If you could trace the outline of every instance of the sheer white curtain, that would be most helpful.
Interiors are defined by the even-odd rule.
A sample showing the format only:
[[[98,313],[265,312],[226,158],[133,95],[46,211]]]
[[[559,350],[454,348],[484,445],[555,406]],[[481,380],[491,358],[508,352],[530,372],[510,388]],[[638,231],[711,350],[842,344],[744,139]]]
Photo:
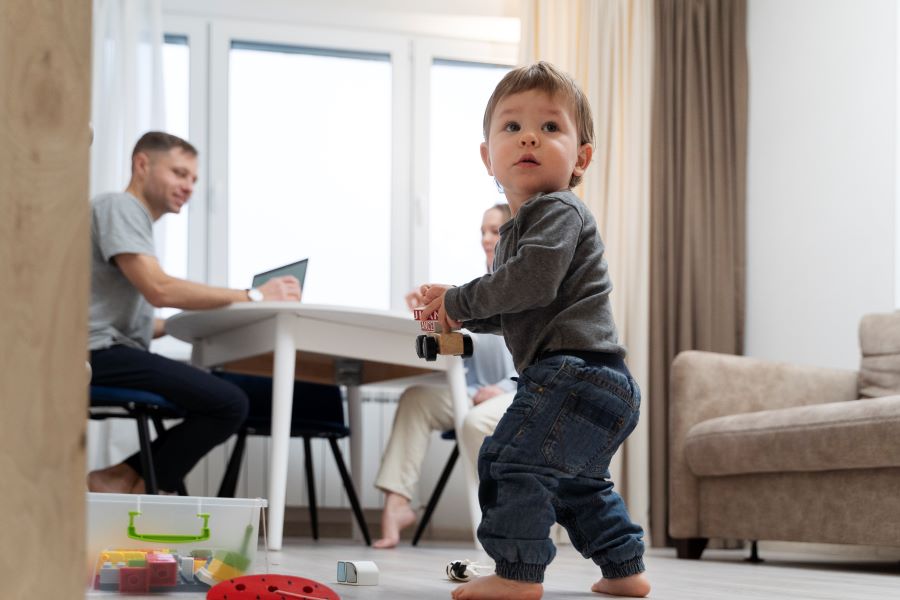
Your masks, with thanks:
[[[653,35],[653,9],[651,0],[523,0],[520,58],[523,64],[545,59],[574,76],[584,90],[593,109],[596,132],[594,158],[581,187],[576,191],[597,218],[607,249],[606,254],[614,287],[611,296],[614,314],[621,339],[627,347],[629,367],[645,394],[648,386],[649,358],[649,164]],[[617,455],[611,467],[613,477],[634,518],[649,532],[649,446],[647,400],[642,401],[641,423]]]
[[[91,156],[91,194],[124,189],[127,184],[130,172],[130,156],[135,143],[142,133],[152,129],[162,129],[165,123],[162,60],[162,45],[164,41],[161,0],[94,0],[93,77],[92,122],[94,133]]]
[[[92,124],[94,135],[91,150],[91,196],[104,192],[124,190],[129,180],[132,148],[140,135],[149,130],[163,128],[165,124],[162,61],[163,39],[161,0],[93,0],[93,71]],[[93,469],[119,462],[138,448],[135,426],[129,421],[111,420],[89,424],[88,468]]]

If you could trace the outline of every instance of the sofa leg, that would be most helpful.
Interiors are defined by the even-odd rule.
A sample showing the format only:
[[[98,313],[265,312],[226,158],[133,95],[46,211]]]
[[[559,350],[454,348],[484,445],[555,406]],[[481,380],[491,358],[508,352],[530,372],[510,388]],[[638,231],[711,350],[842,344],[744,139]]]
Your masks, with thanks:
[[[708,542],[708,538],[688,538],[684,539],[674,539],[678,559],[691,559],[695,560],[700,559],[703,552]]]
[[[757,540],[751,540],[751,553],[749,557],[745,559],[747,563],[748,562],[756,564],[764,562],[764,560],[759,557],[758,550],[758,544]]]

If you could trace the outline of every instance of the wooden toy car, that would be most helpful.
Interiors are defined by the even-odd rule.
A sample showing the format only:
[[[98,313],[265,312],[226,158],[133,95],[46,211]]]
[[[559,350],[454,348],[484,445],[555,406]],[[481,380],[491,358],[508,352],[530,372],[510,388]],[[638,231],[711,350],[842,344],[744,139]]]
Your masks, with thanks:
[[[421,330],[429,332],[416,337],[416,352],[418,357],[430,361],[435,361],[438,355],[453,355],[465,357],[472,356],[474,348],[471,336],[457,332],[440,333],[436,331],[437,312],[430,315],[425,321],[421,321]],[[420,309],[414,309],[414,316],[418,321],[423,313]]]

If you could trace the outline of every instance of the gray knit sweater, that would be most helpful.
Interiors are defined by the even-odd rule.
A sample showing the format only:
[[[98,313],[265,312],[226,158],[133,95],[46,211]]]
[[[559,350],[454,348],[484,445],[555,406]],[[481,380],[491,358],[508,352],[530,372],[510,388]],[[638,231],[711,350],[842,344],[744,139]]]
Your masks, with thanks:
[[[513,357],[516,369],[520,373],[544,352],[563,350],[605,352],[625,356],[625,349],[618,342],[609,299],[612,286],[595,219],[578,198],[570,190],[532,197],[521,207],[516,216],[501,227],[495,254],[494,272],[447,291],[445,305],[448,315],[473,332],[502,334]]]

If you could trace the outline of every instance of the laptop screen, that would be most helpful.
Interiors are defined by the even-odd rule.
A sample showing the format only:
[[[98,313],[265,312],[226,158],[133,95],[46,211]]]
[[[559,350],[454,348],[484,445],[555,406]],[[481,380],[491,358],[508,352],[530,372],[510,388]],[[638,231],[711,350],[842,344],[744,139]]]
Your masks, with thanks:
[[[292,263],[267,271],[254,275],[252,282],[252,287],[257,288],[273,277],[292,275],[300,282],[301,291],[303,288],[307,269],[308,259],[305,259]]]

